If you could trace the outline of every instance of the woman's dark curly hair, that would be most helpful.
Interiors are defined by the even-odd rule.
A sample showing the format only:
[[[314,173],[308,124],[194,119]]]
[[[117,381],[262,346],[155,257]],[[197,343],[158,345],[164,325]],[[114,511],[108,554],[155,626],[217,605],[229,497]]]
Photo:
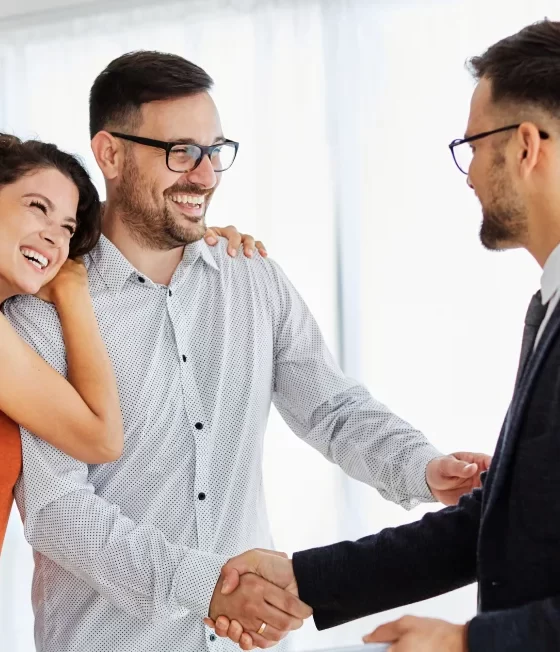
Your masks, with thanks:
[[[14,136],[0,133],[0,188],[15,182],[25,175],[41,169],[55,168],[76,184],[79,193],[79,200],[76,217],[77,221],[76,231],[70,241],[69,256],[75,258],[86,254],[96,245],[101,233],[101,207],[98,193],[86,170],[77,158],[59,149],[53,144],[32,140],[23,141]]]

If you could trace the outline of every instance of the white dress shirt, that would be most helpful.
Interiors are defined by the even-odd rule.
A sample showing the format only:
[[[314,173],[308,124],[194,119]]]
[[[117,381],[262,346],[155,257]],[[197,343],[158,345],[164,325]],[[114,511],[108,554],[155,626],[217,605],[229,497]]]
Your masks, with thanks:
[[[548,258],[543,268],[543,272],[541,278],[541,295],[543,305],[549,304],[544,318],[539,328],[535,342],[536,347],[557,305],[560,298],[560,243],[553,251]]]
[[[203,624],[222,564],[230,557],[253,547],[272,547],[263,490],[262,469],[263,437],[272,400],[293,431],[350,475],[377,488],[384,497],[406,506],[432,499],[425,482],[425,465],[440,453],[419,433],[370,396],[366,389],[344,375],[334,361],[309,310],[276,263],[264,258],[229,257],[223,240],[212,250],[202,241],[188,246],[168,288],[143,277],[105,237],[86,260],[95,312],[116,372],[125,427],[125,453],[114,463],[87,467],[22,429],[24,473],[16,488],[16,499],[24,521],[26,537],[36,551],[32,598],[36,617],[35,638],[38,652],[189,652],[239,650],[231,641],[218,639]],[[55,307],[28,296],[7,302],[4,313],[18,332],[59,372],[66,375],[65,347]]]

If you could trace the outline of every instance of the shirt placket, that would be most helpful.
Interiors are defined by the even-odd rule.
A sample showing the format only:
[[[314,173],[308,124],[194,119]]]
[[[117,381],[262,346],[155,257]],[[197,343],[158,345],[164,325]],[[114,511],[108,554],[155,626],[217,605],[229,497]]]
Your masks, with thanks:
[[[197,527],[198,548],[209,550],[214,538],[211,517],[210,502],[213,498],[209,492],[209,481],[211,446],[211,424],[204,410],[194,373],[189,342],[193,340],[190,335],[192,323],[183,307],[187,306],[192,314],[196,311],[195,298],[190,296],[188,279],[181,284],[180,291],[171,287],[167,289],[167,307],[174,333],[181,370],[181,379],[185,412],[195,446],[195,467],[193,497]]]

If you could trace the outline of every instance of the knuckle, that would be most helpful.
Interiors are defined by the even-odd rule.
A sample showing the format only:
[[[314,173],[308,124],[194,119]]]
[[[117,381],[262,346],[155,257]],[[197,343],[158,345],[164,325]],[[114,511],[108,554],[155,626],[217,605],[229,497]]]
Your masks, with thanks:
[[[292,629],[292,625],[293,621],[294,620],[289,617],[284,615],[278,617],[278,629],[284,631],[288,631]]]
[[[293,614],[299,614],[304,610],[302,609],[303,603],[293,596],[291,596],[286,598],[285,608],[287,612]]]
[[[246,601],[244,610],[248,617],[252,618],[256,618],[257,614],[257,608],[255,604],[251,601]]]

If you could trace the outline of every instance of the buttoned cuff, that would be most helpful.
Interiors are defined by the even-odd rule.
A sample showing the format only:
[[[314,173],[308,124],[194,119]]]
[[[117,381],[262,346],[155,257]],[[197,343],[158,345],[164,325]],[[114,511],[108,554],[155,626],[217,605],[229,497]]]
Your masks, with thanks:
[[[421,503],[432,503],[437,501],[432,494],[426,480],[426,468],[429,462],[436,458],[445,456],[432,445],[427,445],[414,452],[407,468],[408,490],[409,499],[405,500],[400,504],[406,509],[411,509]]]
[[[178,603],[204,618],[208,616],[209,606],[223,566],[228,561],[229,557],[218,555],[197,550],[191,550],[178,568],[176,576],[176,592]]]

